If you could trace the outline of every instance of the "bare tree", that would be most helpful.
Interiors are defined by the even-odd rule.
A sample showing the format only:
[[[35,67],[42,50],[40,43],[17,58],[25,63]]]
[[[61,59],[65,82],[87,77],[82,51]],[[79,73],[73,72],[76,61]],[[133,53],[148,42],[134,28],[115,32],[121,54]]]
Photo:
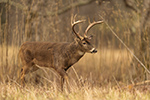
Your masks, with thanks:
[[[150,66],[149,68],[150,64],[149,62],[150,60],[150,55],[149,51],[150,52],[149,48],[150,38],[150,33],[149,35],[150,31],[150,0],[124,0],[125,3],[127,7],[131,9],[137,13],[140,17],[140,25],[139,30],[140,28],[139,33],[139,40],[141,41],[139,45],[140,45],[140,49],[137,51],[136,52],[138,55],[140,59],[145,65],[149,70]],[[138,5],[140,6],[137,6]]]

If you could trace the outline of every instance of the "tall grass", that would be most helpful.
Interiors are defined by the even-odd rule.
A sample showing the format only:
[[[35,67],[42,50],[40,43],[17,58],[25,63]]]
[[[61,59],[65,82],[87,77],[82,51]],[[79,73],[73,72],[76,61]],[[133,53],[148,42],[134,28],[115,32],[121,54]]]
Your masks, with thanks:
[[[76,87],[78,86],[73,86],[72,89],[72,91],[65,90],[64,92],[61,92],[54,88],[45,87],[41,87],[41,86],[36,87],[32,85],[28,85],[28,87],[22,88],[19,86],[15,84],[0,84],[0,99],[3,100],[3,99],[8,100],[15,100],[13,99],[22,100],[58,100],[121,100],[119,99],[124,100],[148,100],[150,99],[150,95],[149,92],[143,91],[145,92],[141,92],[141,90],[121,90],[123,91],[113,88],[112,88],[108,86],[104,88],[102,87],[96,87],[90,88],[92,87],[85,86],[81,88]]]

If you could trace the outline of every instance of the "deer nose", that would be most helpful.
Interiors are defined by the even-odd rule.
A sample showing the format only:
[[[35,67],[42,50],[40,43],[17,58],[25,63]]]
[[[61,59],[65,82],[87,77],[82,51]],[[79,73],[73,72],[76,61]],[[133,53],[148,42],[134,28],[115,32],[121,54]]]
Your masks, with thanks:
[[[96,53],[97,52],[96,48],[94,51],[93,49],[93,53]]]
[[[89,51],[92,53],[96,53],[98,51],[94,48],[93,48]]]

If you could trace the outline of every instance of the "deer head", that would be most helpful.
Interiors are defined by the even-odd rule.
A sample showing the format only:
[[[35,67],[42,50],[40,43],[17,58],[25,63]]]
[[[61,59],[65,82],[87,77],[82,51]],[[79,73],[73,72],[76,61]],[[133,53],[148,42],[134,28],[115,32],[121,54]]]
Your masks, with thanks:
[[[92,53],[96,53],[97,51],[91,43],[92,36],[89,36],[88,38],[87,34],[88,32],[94,25],[103,23],[103,21],[94,21],[94,22],[89,24],[89,25],[86,29],[84,35],[85,36],[82,36],[75,31],[74,27],[78,24],[83,22],[86,20],[81,20],[75,21],[75,19],[76,15],[73,19],[73,21],[71,21],[72,29],[77,38],[75,40],[79,45],[82,51],[85,52]]]

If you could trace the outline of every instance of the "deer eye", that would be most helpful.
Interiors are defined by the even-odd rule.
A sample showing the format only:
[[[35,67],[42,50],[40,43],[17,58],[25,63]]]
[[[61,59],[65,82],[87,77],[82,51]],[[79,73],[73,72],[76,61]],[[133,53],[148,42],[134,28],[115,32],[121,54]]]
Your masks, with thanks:
[[[84,46],[86,43],[87,42],[83,42]]]

